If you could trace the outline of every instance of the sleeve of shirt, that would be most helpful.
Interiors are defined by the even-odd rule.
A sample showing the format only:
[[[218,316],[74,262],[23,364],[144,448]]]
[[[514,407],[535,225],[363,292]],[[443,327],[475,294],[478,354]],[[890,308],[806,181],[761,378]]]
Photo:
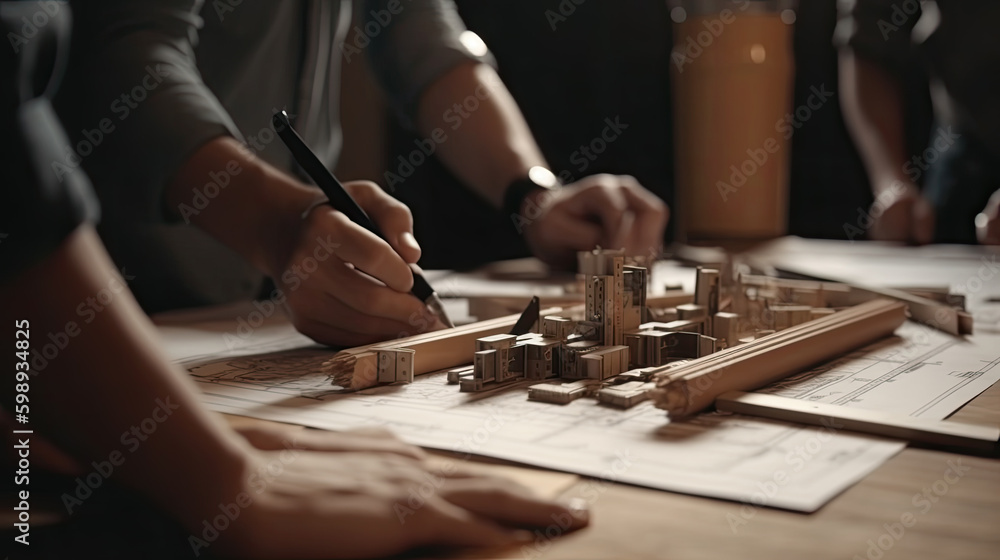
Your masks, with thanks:
[[[912,31],[922,14],[918,0],[838,0],[838,21],[833,39],[837,47],[850,49],[858,56],[874,61],[893,73],[899,73],[906,63],[912,52]]]
[[[0,137],[0,284],[11,280],[24,270],[51,254],[80,223],[98,220],[98,206],[87,179],[80,169],[63,170],[53,165],[69,148],[65,133],[45,93],[61,72],[61,62],[69,32],[68,15],[59,13],[57,6],[50,22],[30,39],[7,49],[0,49]],[[23,27],[23,17],[30,17],[39,10],[37,3],[0,3],[0,30],[5,35],[18,33]]]
[[[371,44],[367,50],[375,73],[394,106],[406,121],[411,123],[415,121],[420,96],[427,87],[455,66],[470,60],[495,65],[495,61],[480,38],[468,31],[452,0],[365,0],[361,3],[360,30],[371,38]],[[368,30],[379,30],[370,34]]]
[[[62,174],[51,165],[68,147],[68,142],[60,123],[47,99],[39,98],[27,102],[18,108],[11,121],[2,119],[13,126],[7,128],[9,144],[0,152],[0,175],[4,186],[0,191],[0,283],[11,280],[19,273],[52,253],[72,231],[85,222],[96,222],[98,218],[98,206],[86,176],[77,169]]]
[[[82,0],[72,3],[74,18],[74,59],[62,91],[67,97],[74,125],[71,129],[79,158],[102,194],[129,209],[135,219],[145,221],[162,221],[165,215],[162,208],[163,190],[168,179],[199,147],[215,137],[228,135],[242,140],[240,132],[220,102],[203,81],[197,67],[194,50],[203,23],[200,16],[203,0],[103,0],[99,2]],[[80,141],[88,142],[95,137],[99,138],[92,149],[84,145],[85,153],[80,149]],[[91,138],[77,136],[77,130],[91,132]]]

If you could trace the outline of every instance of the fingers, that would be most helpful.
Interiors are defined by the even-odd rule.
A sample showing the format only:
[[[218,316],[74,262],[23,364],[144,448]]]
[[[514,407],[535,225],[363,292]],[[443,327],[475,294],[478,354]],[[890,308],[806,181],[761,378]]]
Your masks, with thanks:
[[[429,331],[437,319],[425,304],[411,294],[399,292],[381,285],[347,266],[333,267],[328,271],[330,276],[327,293],[354,309],[369,315],[394,320],[408,325],[410,334]]]
[[[321,430],[301,430],[295,433],[292,441],[297,448],[328,452],[363,452],[386,453],[397,455],[421,461],[427,458],[427,454],[420,448],[406,443],[396,438],[386,430],[373,428],[369,429],[338,433]]]
[[[352,331],[362,335],[372,335],[383,338],[399,337],[401,333],[417,334],[418,330],[416,326],[401,317],[385,317],[373,314],[371,309],[363,309],[359,310],[336,298],[343,295],[336,292],[336,286],[327,286],[333,289],[326,293],[316,294],[308,304],[310,308],[310,316],[316,321],[334,327],[347,327]],[[422,304],[411,295],[407,294],[401,294],[414,302],[405,301],[412,307],[414,312],[422,312]],[[374,286],[372,291],[380,291],[384,290],[393,294],[399,294],[381,286]],[[348,273],[357,273],[348,269]]]
[[[976,216],[975,223],[978,241],[982,244],[1000,244],[1000,190],[997,190],[991,197],[982,213]]]
[[[386,193],[377,184],[367,181],[356,181],[345,184],[346,189],[378,226],[392,247],[406,263],[416,263],[420,258],[421,250],[413,235],[413,224],[411,212],[406,206]]]
[[[505,525],[524,527],[542,527],[555,524],[564,530],[574,530],[589,524],[589,512],[581,501],[568,506],[541,499],[519,484],[507,480],[483,477],[448,479],[442,496],[448,501],[480,516]]]
[[[629,254],[646,254],[661,245],[668,218],[667,206],[656,196],[642,187],[632,176],[598,175],[581,181],[581,190],[570,196],[566,203],[568,212],[580,218],[595,217],[600,219],[602,234],[598,244],[608,248],[625,248]]]
[[[624,243],[627,232],[624,228],[624,215],[629,208],[628,202],[622,190],[617,183],[617,178],[609,175],[598,175],[585,179],[580,186],[580,190],[569,197],[565,203],[567,211],[581,218],[594,217],[599,218],[603,231],[602,240],[608,248],[620,248]]]
[[[323,221],[322,230],[332,232],[328,237],[332,242],[333,252],[341,259],[382,282],[387,286],[399,292],[408,292],[413,286],[412,272],[401,256],[385,241],[362,227],[354,223],[343,214],[332,209],[317,209],[318,219]]]
[[[655,195],[645,189],[632,177],[622,177],[623,186],[622,191],[629,205],[630,210],[634,217],[634,223],[632,227],[632,246],[628,248],[630,253],[639,254],[659,252],[659,247],[663,244],[664,235],[669,218],[669,210],[666,204]]]
[[[419,546],[428,544],[468,548],[475,547],[497,547],[506,546],[519,542],[529,542],[532,536],[526,531],[506,529],[463,508],[437,497],[432,497],[427,502],[421,523],[413,524],[415,544]]]

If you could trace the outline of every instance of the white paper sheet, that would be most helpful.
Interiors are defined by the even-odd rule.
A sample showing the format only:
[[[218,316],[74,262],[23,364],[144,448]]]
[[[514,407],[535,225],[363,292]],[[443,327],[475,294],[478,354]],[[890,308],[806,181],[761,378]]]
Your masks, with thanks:
[[[843,357],[823,366],[788,378],[760,391],[798,399],[883,411],[936,420],[944,419],[973,398],[1000,380],[1000,335],[983,333],[967,338],[960,338],[908,321],[895,336]]]
[[[278,312],[256,325],[253,307],[223,310],[222,318],[181,316],[159,323],[170,356],[193,370],[209,407],[218,411],[336,430],[375,425],[387,426],[412,444],[489,456],[655,488],[802,511],[814,511],[903,448],[901,442],[739,416],[703,415],[690,422],[670,424],[664,414],[646,402],[625,412],[582,399],[564,407],[527,401],[524,384],[478,395],[461,394],[440,375],[421,376],[413,385],[382,387],[347,396],[338,395],[318,367],[331,353],[315,346],[286,323]],[[1000,379],[1000,337],[980,327],[996,322],[985,296],[1000,292],[1000,275],[993,275],[982,254],[953,252],[905,255],[871,245],[791,240],[781,255],[800,264],[816,263],[816,274],[823,273],[814,253],[823,253],[822,263],[834,271],[887,279],[896,285],[950,283],[976,303],[977,336],[961,340],[910,322],[898,331],[899,338],[886,340],[813,371],[779,383],[770,390],[786,396],[896,412],[929,418],[942,419]],[[928,275],[928,256],[941,264]],[[888,268],[885,274],[872,274],[869,266]],[[680,279],[690,270],[670,270]],[[246,356],[266,352],[279,352],[270,356]]]
[[[731,415],[707,414],[689,422],[669,424],[665,414],[647,402],[626,411],[604,407],[589,399],[562,406],[527,401],[525,383],[482,394],[462,394],[455,385],[447,385],[442,374],[423,376],[411,385],[386,386],[348,395],[337,395],[324,374],[316,372],[331,353],[315,347],[297,348],[302,344],[290,327],[273,324],[256,329],[248,340],[278,354],[266,356],[241,356],[246,350],[226,348],[218,327],[227,323],[213,323],[211,327],[195,325],[191,331],[174,326],[160,329],[171,355],[189,367],[204,392],[204,402],[215,411],[336,430],[367,426],[385,426],[409,442],[426,447],[483,455],[648,487],[802,511],[814,511],[903,448],[904,444],[884,439]],[[223,358],[207,361],[206,345],[214,339]],[[184,347],[192,343],[197,357],[185,356]]]

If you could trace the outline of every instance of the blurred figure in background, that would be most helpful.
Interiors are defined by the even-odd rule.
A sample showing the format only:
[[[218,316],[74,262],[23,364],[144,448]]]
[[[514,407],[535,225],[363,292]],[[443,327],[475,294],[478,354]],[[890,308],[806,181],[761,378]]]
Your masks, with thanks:
[[[840,64],[842,103],[849,127],[866,165],[875,198],[870,214],[869,238],[916,243],[1000,243],[1000,171],[994,163],[1000,162],[1000,42],[995,30],[1000,14],[1000,3],[988,0],[945,0],[921,2],[914,0],[845,0],[840,3],[841,18],[835,39],[841,47]],[[904,108],[912,93],[903,86],[903,74],[913,63],[925,66],[930,76],[936,126],[931,132],[928,144],[916,153],[907,153],[904,137]]]

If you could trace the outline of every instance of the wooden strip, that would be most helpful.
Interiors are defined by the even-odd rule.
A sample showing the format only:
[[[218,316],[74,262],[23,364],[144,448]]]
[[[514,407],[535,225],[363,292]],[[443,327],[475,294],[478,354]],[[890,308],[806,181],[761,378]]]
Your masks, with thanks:
[[[993,426],[980,426],[956,422],[929,420],[874,410],[868,410],[806,401],[768,394],[737,392],[721,394],[716,400],[716,409],[724,411],[847,430],[907,440],[911,442],[991,452],[996,451],[1000,440],[1000,428]]]
[[[781,379],[808,367],[833,358],[889,335],[905,321],[905,304],[883,300],[875,300],[843,312],[820,318],[765,338],[720,353],[726,356],[713,355],[703,360],[694,360],[671,372],[657,375],[657,388],[650,394],[657,407],[665,409],[673,419],[686,417],[710,407],[717,396],[727,392],[751,390]]]
[[[658,369],[655,373],[662,371],[669,371],[669,377],[663,377],[662,380],[671,379],[679,379],[695,374],[703,368],[719,362],[731,362],[745,356],[776,347],[790,340],[811,335],[826,328],[831,324],[842,323],[860,315],[868,313],[864,308],[858,310],[853,307],[836,313],[837,317],[822,322],[815,320],[760,338],[749,343],[731,347],[702,358],[686,361],[683,369],[676,364],[668,364]]]
[[[870,300],[874,298],[886,298],[907,303],[911,319],[956,336],[960,336],[973,333],[973,323],[971,314],[946,304],[912,294],[902,290],[864,285],[848,282],[841,282],[852,289],[851,297],[855,303]],[[820,278],[785,267],[776,270],[813,278],[818,281],[827,282],[838,282],[838,280],[829,278]]]
[[[333,384],[353,391],[374,386],[378,383],[377,351],[381,349],[410,349],[416,352],[411,365],[415,376],[470,363],[477,338],[508,332],[516,323],[520,315],[516,314],[504,317],[443,330],[342,350],[322,365],[323,369],[331,378]],[[553,315],[571,310],[556,307],[540,311],[542,315]]]

